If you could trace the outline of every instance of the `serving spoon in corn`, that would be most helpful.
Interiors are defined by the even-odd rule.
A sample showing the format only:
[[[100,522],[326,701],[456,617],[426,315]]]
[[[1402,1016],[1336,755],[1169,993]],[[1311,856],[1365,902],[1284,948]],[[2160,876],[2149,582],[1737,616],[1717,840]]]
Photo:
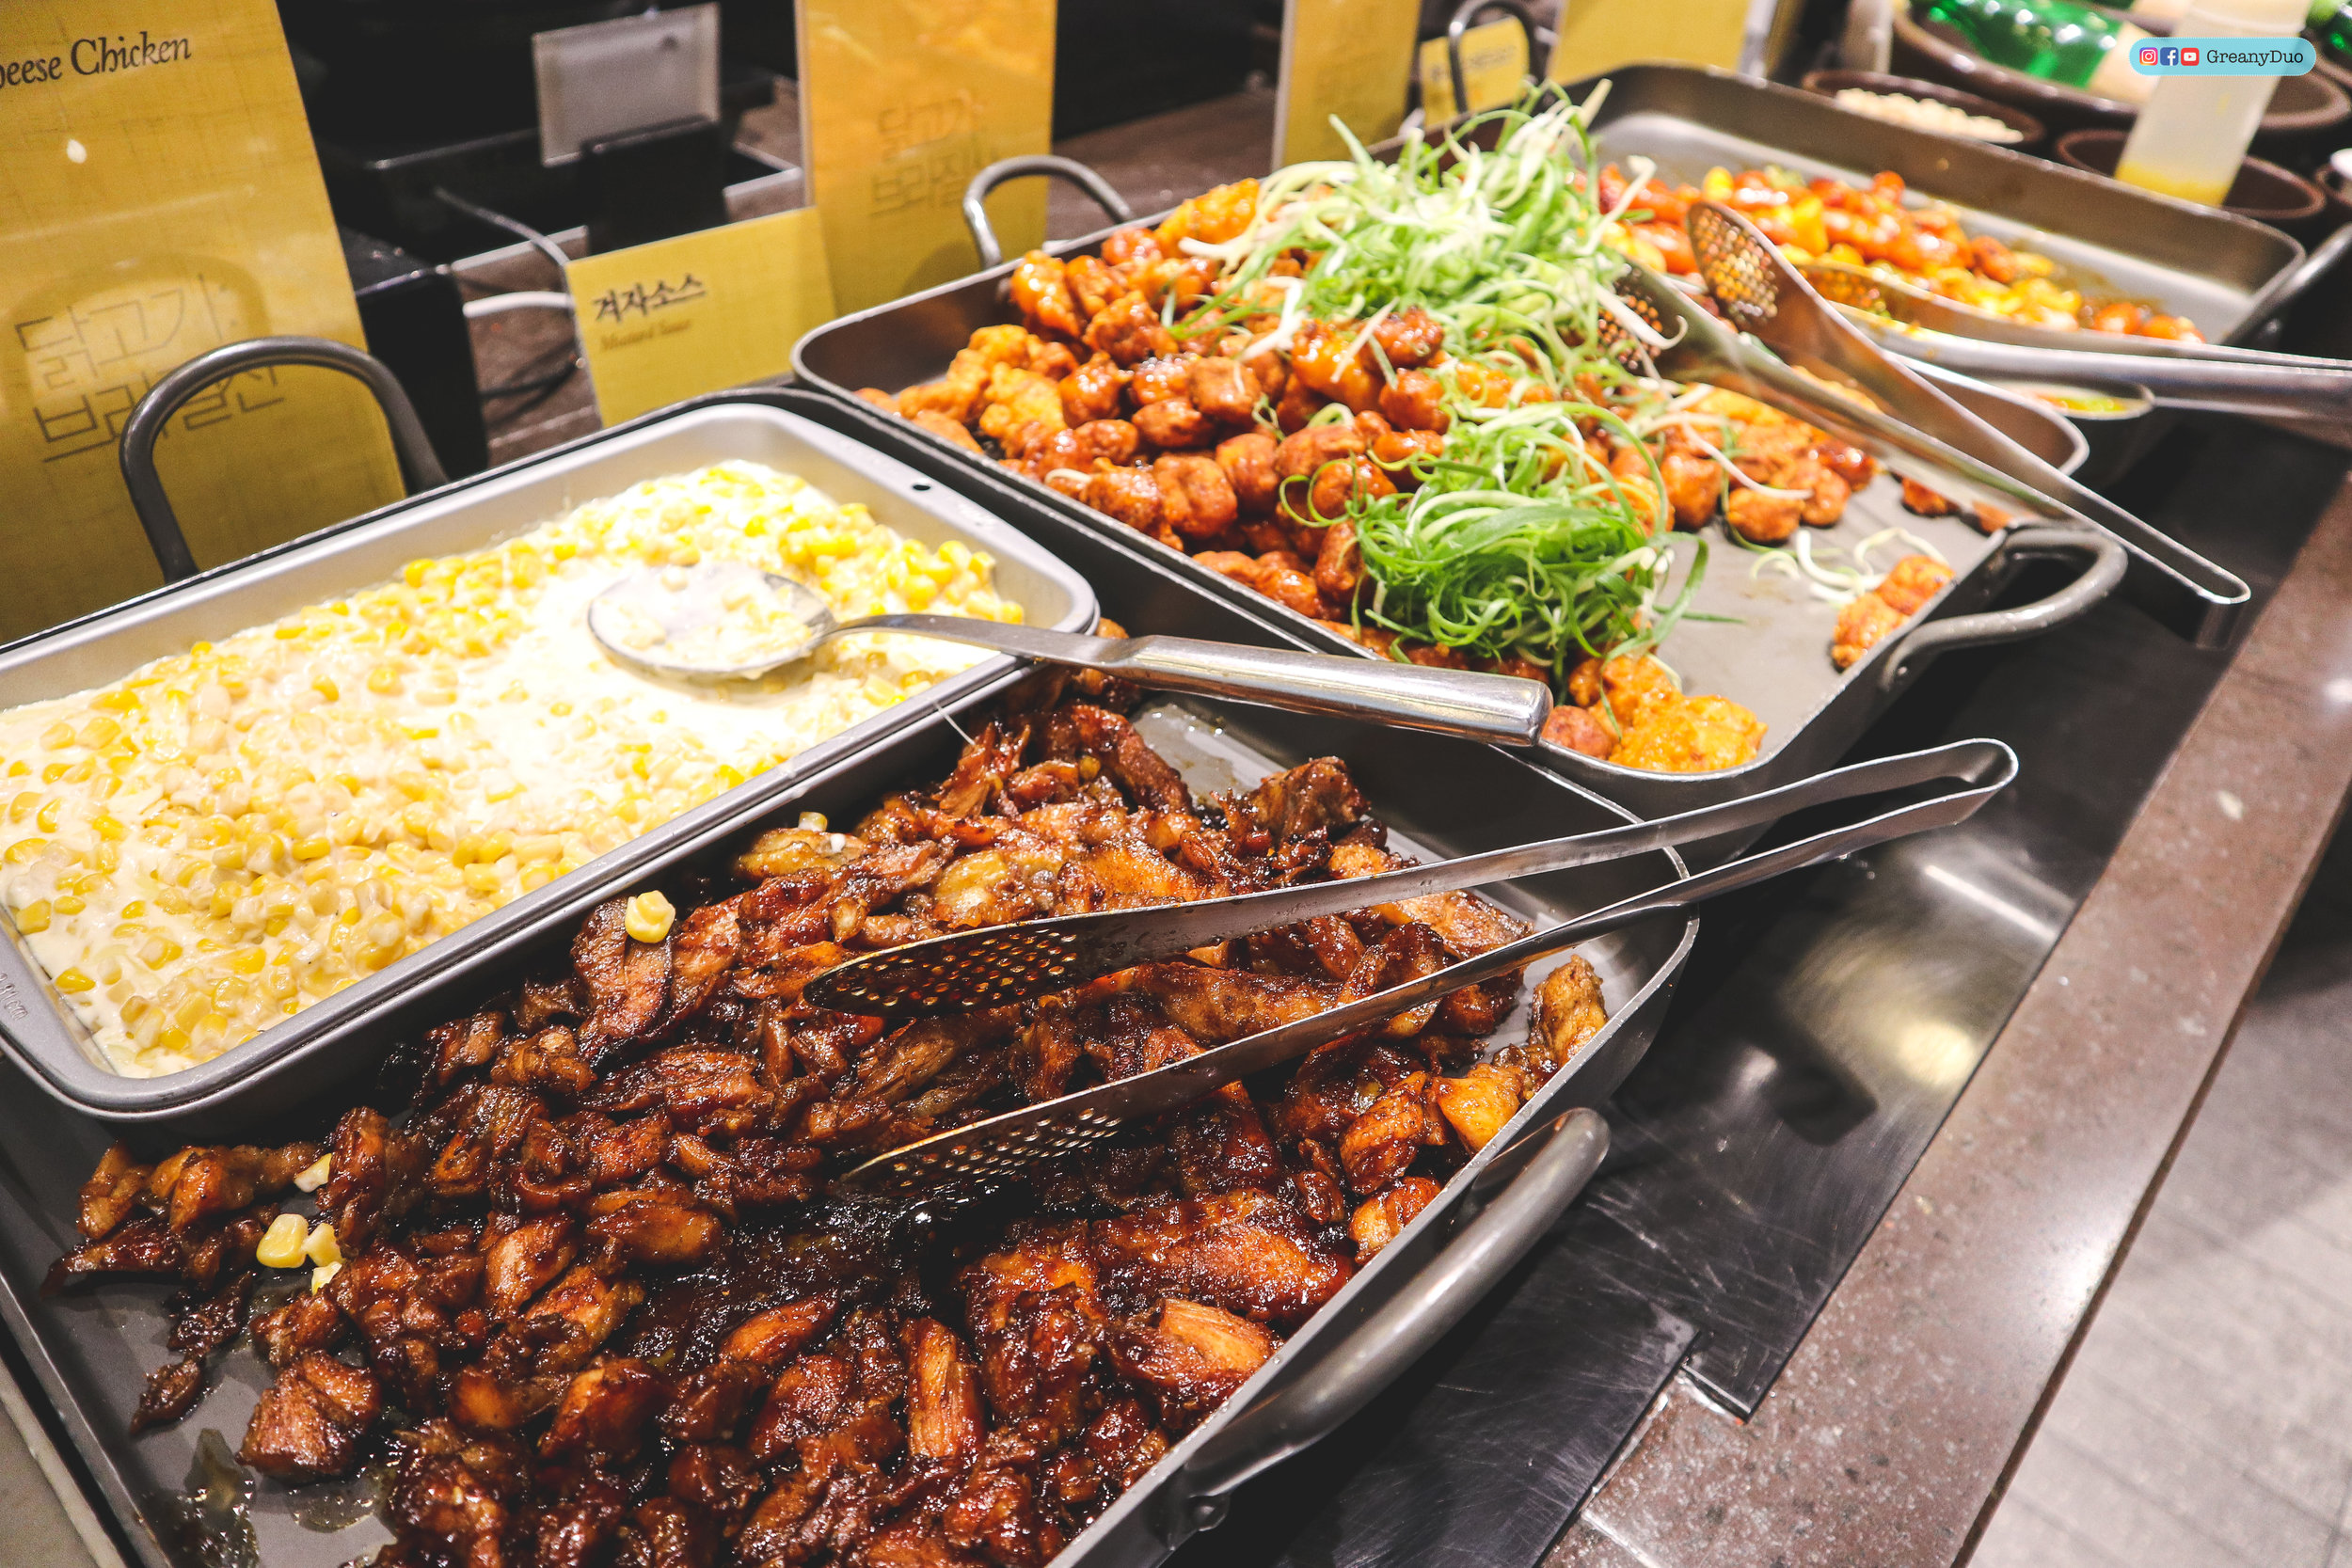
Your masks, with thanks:
[[[898,612],[842,622],[822,596],[787,578],[737,562],[633,570],[594,598],[586,614],[590,634],[617,659],[657,673],[700,681],[755,678],[804,659],[835,637],[882,632],[933,638],[1104,673],[1148,688],[1201,693],[1307,712],[1354,717],[1485,741],[1526,745],[1535,740],[1552,703],[1544,684],[1517,677],[1388,661],[1162,636],[1104,638],[961,616]]]

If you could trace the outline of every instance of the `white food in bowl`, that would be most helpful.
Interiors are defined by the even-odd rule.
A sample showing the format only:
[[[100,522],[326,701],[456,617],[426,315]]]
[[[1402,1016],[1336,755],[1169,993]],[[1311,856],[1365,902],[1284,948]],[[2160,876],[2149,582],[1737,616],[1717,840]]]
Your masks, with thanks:
[[[1882,93],[1849,87],[1835,93],[1835,101],[1842,106],[1882,119],[1924,130],[1994,143],[2016,143],[2025,139],[2022,131],[1997,119],[1969,112],[1953,105],[1899,93]]]

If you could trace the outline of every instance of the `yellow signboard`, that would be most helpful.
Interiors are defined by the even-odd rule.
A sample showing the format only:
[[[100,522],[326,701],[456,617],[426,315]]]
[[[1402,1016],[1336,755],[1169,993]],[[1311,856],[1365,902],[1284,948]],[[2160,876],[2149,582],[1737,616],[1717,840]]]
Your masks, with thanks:
[[[1604,72],[1635,61],[1670,61],[1731,69],[1738,65],[1750,10],[1750,0],[1677,0],[1671,5],[1655,0],[1575,0],[1564,8],[1547,76],[1564,82]]]
[[[1420,8],[1417,0],[1286,0],[1276,119],[1275,165],[1346,157],[1346,142],[1330,122],[1336,117],[1361,142],[1368,145],[1392,136],[1403,119],[1413,63]]]
[[[1528,33],[1516,18],[1506,17],[1500,21],[1467,29],[1462,40],[1463,71],[1472,111],[1483,111],[1515,103],[1525,87],[1531,63]],[[1446,40],[1440,38],[1421,43],[1417,66],[1425,124],[1437,127],[1457,116]]]
[[[1050,151],[1056,0],[803,0],[797,7],[803,143],[839,307],[846,311],[879,304],[974,271],[979,259],[961,217],[961,201],[972,176],[997,159]],[[1009,186],[989,201],[990,215],[1008,254],[1017,254],[1043,241],[1046,196],[1042,181],[1025,180]]]
[[[602,420],[610,425],[691,396],[785,374],[799,338],[835,314],[818,213],[802,208],[577,260],[567,266],[567,279]]]
[[[0,6],[0,519],[11,590],[0,602],[0,641],[27,633],[154,587],[162,580],[125,495],[115,451],[122,421],[156,379],[204,350],[260,335],[310,334],[363,345],[354,297],[272,0],[8,0]],[[170,424],[157,449],[158,466],[199,564],[212,565],[367,510],[401,494],[383,422],[361,387],[329,371],[290,370],[244,373],[198,396]]]

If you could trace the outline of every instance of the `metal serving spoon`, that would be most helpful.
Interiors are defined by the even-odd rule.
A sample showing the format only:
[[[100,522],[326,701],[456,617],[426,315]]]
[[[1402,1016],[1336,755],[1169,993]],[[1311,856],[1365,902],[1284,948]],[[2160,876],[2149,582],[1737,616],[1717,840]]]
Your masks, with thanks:
[[[890,632],[948,641],[1109,674],[1149,688],[1201,693],[1308,712],[1360,718],[1488,742],[1532,744],[1552,706],[1549,690],[1541,683],[1512,676],[1170,637],[1101,638],[960,616],[890,613],[842,623],[821,595],[782,576],[738,562],[711,562],[690,567],[645,568],[628,574],[592,599],[586,618],[591,634],[615,658],[659,673],[699,680],[755,677],[807,657],[823,642],[850,634]]]

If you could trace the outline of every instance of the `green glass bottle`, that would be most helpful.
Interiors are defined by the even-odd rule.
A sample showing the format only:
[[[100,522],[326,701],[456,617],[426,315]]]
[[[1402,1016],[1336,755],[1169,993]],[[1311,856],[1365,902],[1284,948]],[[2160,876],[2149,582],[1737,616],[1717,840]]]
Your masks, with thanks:
[[[2352,65],[2352,0],[2319,0],[2311,8],[2308,26],[2318,40],[2321,48],[2340,62]]]
[[[2057,0],[1923,0],[1916,9],[1920,19],[1953,28],[1987,61],[2047,80],[2131,102],[2142,101],[2154,81],[2131,70],[2128,49],[2149,34],[2132,24],[2095,8]]]

